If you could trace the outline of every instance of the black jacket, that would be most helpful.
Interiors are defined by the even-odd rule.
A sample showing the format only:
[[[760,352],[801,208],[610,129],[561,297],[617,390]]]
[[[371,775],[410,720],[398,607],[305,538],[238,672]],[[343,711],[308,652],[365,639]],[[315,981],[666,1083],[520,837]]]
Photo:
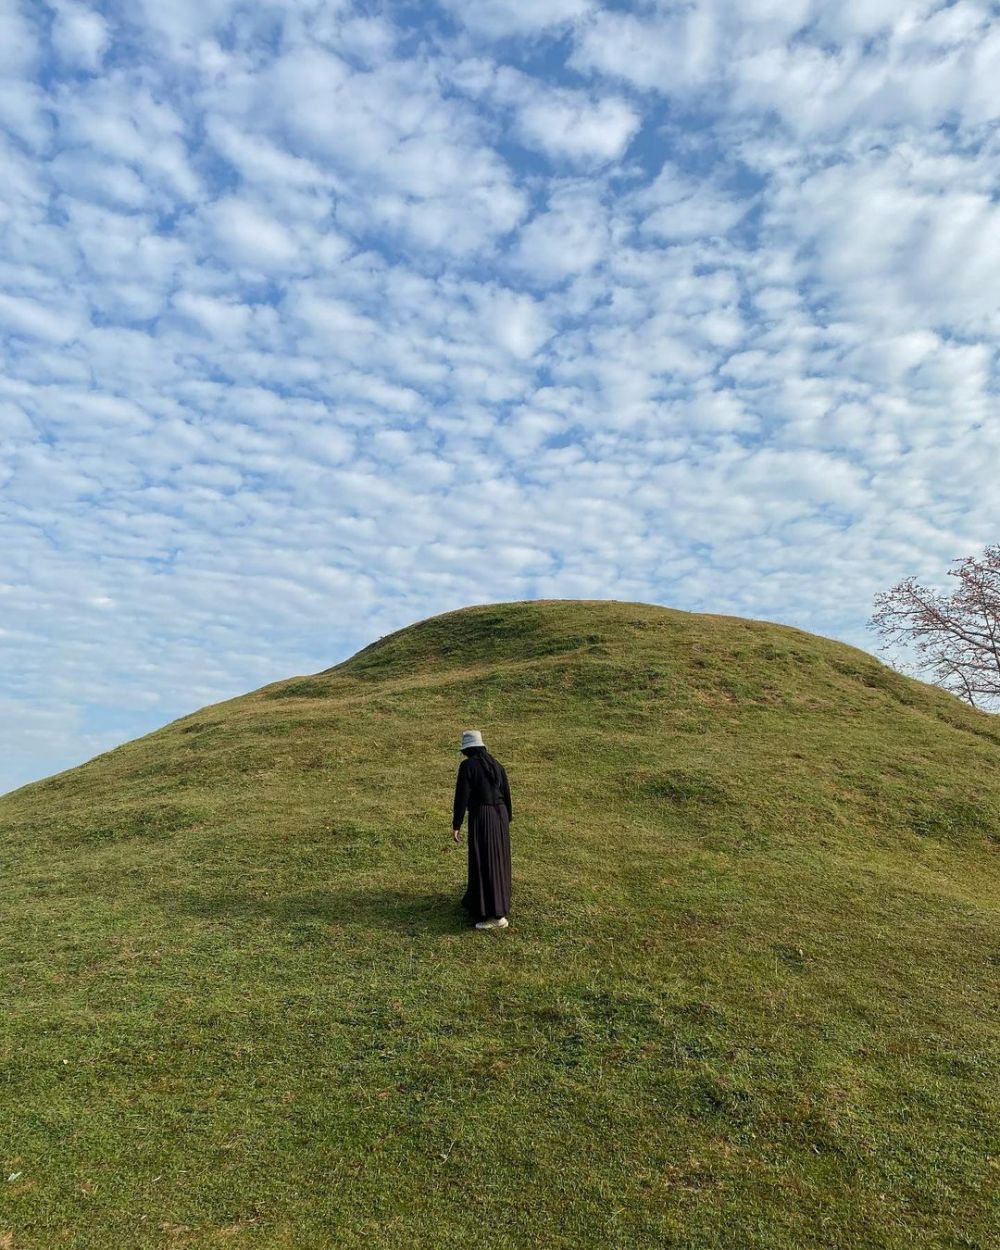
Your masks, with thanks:
[[[486,804],[502,804],[507,808],[508,820],[512,819],[512,808],[509,782],[504,767],[500,764],[500,781],[497,786],[492,783],[484,768],[480,757],[474,754],[465,757],[459,766],[453,806],[453,829],[460,829],[467,810]]]

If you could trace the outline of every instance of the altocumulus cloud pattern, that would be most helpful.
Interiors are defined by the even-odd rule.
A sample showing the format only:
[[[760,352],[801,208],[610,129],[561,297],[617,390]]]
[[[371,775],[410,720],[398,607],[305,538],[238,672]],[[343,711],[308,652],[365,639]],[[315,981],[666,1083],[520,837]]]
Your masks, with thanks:
[[[996,370],[1000,244],[996,198],[1000,37],[995,5],[969,0],[698,0],[694,3],[498,0],[350,4],[347,0],[0,0],[0,123],[3,129],[0,433],[0,790],[65,766],[193,708],[297,671],[312,671],[417,618],[472,602],[535,597],[627,598],[778,619],[866,645],[871,594],[907,572],[938,580],[948,560],[998,538]]]

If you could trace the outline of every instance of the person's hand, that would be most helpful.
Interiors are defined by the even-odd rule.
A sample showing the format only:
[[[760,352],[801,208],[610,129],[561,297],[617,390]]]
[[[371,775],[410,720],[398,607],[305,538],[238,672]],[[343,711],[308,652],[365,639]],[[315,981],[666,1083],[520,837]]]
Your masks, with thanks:
[[[453,838],[455,842],[460,841],[461,835],[461,829],[453,829]]]

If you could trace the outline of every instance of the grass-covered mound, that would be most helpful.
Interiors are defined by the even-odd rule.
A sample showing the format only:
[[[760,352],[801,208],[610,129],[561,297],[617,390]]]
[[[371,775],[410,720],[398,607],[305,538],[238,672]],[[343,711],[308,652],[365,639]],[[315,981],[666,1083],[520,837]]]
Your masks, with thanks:
[[[600,1250],[996,1247],[1000,1177],[998,1034],[1000,721],[889,670],[861,651],[781,626],[612,601],[542,601],[474,607],[428,620],[380,640],[324,674],[290,680],[199,712],[78,768],[0,799],[2,988],[0,1245],[30,1250],[58,1247],[418,1247],[422,1250]],[[511,928],[487,933],[468,928],[459,906],[467,848],[450,840],[450,808],[461,730],[472,725],[509,769],[514,801]]]

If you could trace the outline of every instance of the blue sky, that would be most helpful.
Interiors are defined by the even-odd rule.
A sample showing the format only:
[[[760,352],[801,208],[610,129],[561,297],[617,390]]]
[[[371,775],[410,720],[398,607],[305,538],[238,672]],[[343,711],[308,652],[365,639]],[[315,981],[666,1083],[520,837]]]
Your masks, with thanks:
[[[699,0],[695,3],[501,0],[350,4],[349,0],[0,0],[0,267],[0,791],[70,765],[197,707],[289,675],[324,668],[392,629],[470,603],[545,597],[630,599],[783,621],[872,648],[865,626],[874,593],[910,573],[938,585],[950,560],[998,540],[1000,212],[997,203],[1000,32],[995,5],[960,0]]]

